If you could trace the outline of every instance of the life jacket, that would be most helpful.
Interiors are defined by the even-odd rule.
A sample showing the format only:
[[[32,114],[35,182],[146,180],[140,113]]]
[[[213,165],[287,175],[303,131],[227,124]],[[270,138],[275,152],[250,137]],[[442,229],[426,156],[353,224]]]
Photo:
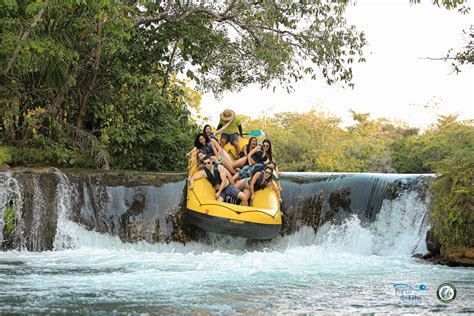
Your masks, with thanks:
[[[208,155],[211,156],[215,156],[214,150],[213,150],[211,142],[209,141],[206,146],[206,150],[205,150]]]
[[[264,179],[264,171],[262,171],[260,175],[254,185],[254,191],[260,190],[265,188],[267,184],[271,181],[271,178],[267,179]]]
[[[261,163],[265,162],[268,158],[268,156],[264,154],[262,150],[261,150],[254,153],[251,158],[257,163]]]
[[[220,174],[218,168],[219,165],[215,164],[217,165],[214,165],[214,175],[206,168],[204,168],[207,178],[211,183],[212,186],[214,187],[221,184],[221,179]]]

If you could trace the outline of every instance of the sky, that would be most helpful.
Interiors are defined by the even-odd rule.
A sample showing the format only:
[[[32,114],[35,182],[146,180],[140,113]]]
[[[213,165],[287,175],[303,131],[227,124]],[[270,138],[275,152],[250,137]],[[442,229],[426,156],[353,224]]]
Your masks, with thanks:
[[[409,0],[358,0],[356,4],[349,6],[345,16],[349,24],[353,24],[366,35],[368,44],[364,52],[367,62],[353,65],[353,80],[355,88],[351,89],[340,84],[329,86],[321,80],[313,81],[308,78],[296,83],[294,93],[288,94],[285,89],[261,90],[257,85],[250,86],[238,92],[226,93],[218,100],[212,93],[204,93],[201,103],[201,113],[210,118],[208,124],[217,125],[219,113],[228,107],[236,112],[255,118],[263,114],[270,115],[285,111],[305,112],[311,109],[335,115],[343,119],[343,123],[348,125],[352,123],[350,109],[360,113],[370,113],[372,118],[385,117],[394,120],[401,120],[413,126],[423,128],[436,121],[437,114],[457,114],[463,119],[474,119],[474,66],[464,66],[460,74],[454,74],[449,62],[428,60],[424,57],[436,58],[445,56],[450,47],[460,51],[466,44],[462,31],[469,30],[470,25],[474,24],[473,1],[469,3],[472,9],[471,13],[464,15],[431,4],[431,0],[425,0],[422,4],[410,5]]]

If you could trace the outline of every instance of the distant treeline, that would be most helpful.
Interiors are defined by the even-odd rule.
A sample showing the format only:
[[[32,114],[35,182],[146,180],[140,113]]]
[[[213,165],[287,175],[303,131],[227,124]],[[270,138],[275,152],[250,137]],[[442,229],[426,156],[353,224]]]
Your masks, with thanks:
[[[371,119],[369,114],[351,113],[355,123],[348,127],[343,127],[340,118],[312,110],[306,113],[285,112],[269,117],[252,120],[248,118],[243,119],[247,129],[264,129],[267,137],[272,141],[274,154],[281,169],[288,171],[353,172],[435,173],[437,163],[459,152],[472,155],[474,148],[474,128],[473,121],[459,121],[456,116],[440,116],[437,122],[423,132],[404,123],[394,123],[386,118]]]

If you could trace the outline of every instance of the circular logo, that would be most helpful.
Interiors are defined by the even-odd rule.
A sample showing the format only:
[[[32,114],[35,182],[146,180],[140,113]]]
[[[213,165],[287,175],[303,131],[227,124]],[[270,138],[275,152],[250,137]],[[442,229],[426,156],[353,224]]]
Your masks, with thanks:
[[[420,284],[419,287],[419,291],[422,292],[426,290],[426,285],[422,284]]]
[[[452,284],[448,283],[444,283],[440,285],[439,285],[436,292],[439,300],[444,303],[449,303],[453,301],[456,297],[457,291],[455,287]]]

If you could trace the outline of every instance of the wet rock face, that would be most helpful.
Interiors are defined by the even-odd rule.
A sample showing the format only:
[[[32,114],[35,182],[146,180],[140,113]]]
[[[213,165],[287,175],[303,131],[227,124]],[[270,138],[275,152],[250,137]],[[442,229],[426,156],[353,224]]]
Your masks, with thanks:
[[[441,248],[441,262],[449,266],[461,266],[474,267],[474,247],[449,247],[443,245]]]
[[[0,173],[0,244],[3,249],[27,249],[31,251],[52,250],[59,227],[64,227],[64,220],[77,223],[89,230],[120,237],[123,242],[147,241],[151,243],[176,241],[185,243],[194,240],[202,240],[206,238],[205,232],[187,223],[184,219],[186,204],[185,174],[167,174],[148,172],[133,172],[115,171],[111,172],[64,170],[53,169],[12,169],[6,172]],[[400,191],[417,189],[418,177],[399,175],[392,176],[367,174],[321,174],[299,173],[301,174],[282,174],[283,217],[282,234],[291,234],[303,226],[310,226],[316,230],[327,221],[337,224],[352,216],[357,216],[365,223],[373,222],[381,207],[384,199],[392,199],[398,196]]]
[[[2,228],[1,245],[4,250],[13,249],[27,249],[31,251],[41,251],[51,249],[56,230],[57,220],[56,193],[57,179],[51,170],[30,170],[32,171],[23,172],[16,174],[2,174],[0,177],[0,216],[3,220],[0,226]]]
[[[106,173],[104,174],[71,174],[67,176],[73,185],[74,189],[72,194],[74,198],[70,219],[92,230],[102,233],[119,236],[124,242],[135,242],[143,240],[151,243],[177,241],[185,242],[188,238],[187,234],[183,234],[175,224],[179,218],[182,211],[184,197],[183,192],[185,175],[170,175],[147,173]]]
[[[0,245],[3,250],[14,249],[27,249],[31,251],[41,251],[53,249],[59,219],[78,223],[89,230],[118,236],[125,242],[135,242],[143,240],[153,243],[174,241],[185,242],[199,238],[197,233],[183,222],[182,215],[185,205],[184,190],[185,176],[176,174],[138,173],[113,172],[107,173],[67,171],[63,173],[56,169],[47,169],[37,170],[30,169],[0,173]]]
[[[427,249],[430,253],[434,255],[438,255],[440,254],[441,246],[440,242],[438,241],[434,235],[433,230],[434,229],[429,229],[426,235],[426,241]]]
[[[282,195],[284,203],[282,208],[284,212],[284,220],[282,232],[286,234],[292,233],[302,226],[309,226],[317,230],[319,226],[328,221],[334,224],[339,225],[351,216],[356,216],[366,225],[374,221],[382,206],[383,200],[394,200],[403,192],[414,190],[426,189],[425,176],[372,174],[325,174],[297,173],[283,173],[281,177],[283,190]]]

